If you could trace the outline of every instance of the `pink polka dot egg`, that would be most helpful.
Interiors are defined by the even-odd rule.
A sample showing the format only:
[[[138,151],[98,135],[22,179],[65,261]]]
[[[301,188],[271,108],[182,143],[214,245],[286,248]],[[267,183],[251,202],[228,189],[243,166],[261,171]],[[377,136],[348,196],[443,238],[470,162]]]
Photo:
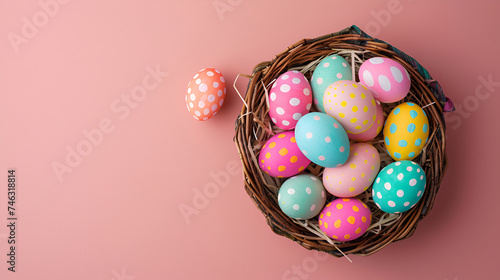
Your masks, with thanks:
[[[226,87],[225,80],[221,72],[213,68],[206,68],[199,71],[192,79],[189,83],[185,100],[188,111],[192,114],[195,119],[201,121],[205,121],[217,114],[224,102],[226,94]]]
[[[329,237],[338,241],[350,241],[361,237],[368,229],[372,220],[371,212],[365,203],[357,199],[349,198],[337,198],[326,205],[321,212],[318,220],[320,229]]]
[[[376,102],[369,90],[364,85],[348,80],[343,80],[332,83],[325,91],[324,100],[325,112],[340,122],[345,129],[347,133],[356,134],[366,131],[374,124],[376,117]]]
[[[303,171],[311,162],[300,150],[296,143],[295,137],[293,131],[285,131],[270,138],[265,144],[261,150],[259,156],[259,165],[263,171],[272,176],[281,178],[293,176]]]
[[[375,99],[383,103],[392,103],[404,99],[408,93],[411,86],[411,79],[406,69],[399,63],[391,59],[383,57],[375,57],[367,60],[361,65],[358,71],[360,82],[369,88]]]
[[[290,130],[294,128],[299,119],[310,111],[312,104],[312,93],[310,85],[306,77],[298,71],[288,71],[279,76],[273,85],[269,93],[269,104],[270,108],[269,115],[273,123],[281,129]]]
[[[341,166],[332,168],[325,168],[323,175],[323,184],[328,192],[337,197],[353,197],[358,195],[369,188],[378,174],[380,167],[380,157],[377,149],[371,145],[366,143],[357,143],[350,146],[350,152],[348,160]]]

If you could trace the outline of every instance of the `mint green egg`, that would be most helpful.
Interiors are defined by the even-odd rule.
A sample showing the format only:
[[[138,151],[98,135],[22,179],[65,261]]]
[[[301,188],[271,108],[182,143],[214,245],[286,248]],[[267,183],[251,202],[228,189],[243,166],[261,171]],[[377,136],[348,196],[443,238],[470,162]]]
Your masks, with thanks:
[[[333,83],[340,80],[352,80],[352,71],[351,67],[347,61],[342,57],[338,55],[332,55],[326,57],[320,61],[313,72],[311,80],[311,88],[313,92],[313,101],[319,111],[325,113],[323,102],[324,93],[327,87]]]
[[[326,200],[326,194],[321,180],[315,176],[308,174],[301,174],[287,179],[282,185],[279,191],[278,198],[278,202],[281,209],[287,216],[297,219],[309,219],[315,217],[322,210]]]
[[[426,176],[423,168],[414,162],[406,160],[394,162],[388,165],[380,171],[372,187],[372,196],[376,206],[386,213],[399,213],[407,211],[414,207],[421,199],[424,194],[426,182]]]

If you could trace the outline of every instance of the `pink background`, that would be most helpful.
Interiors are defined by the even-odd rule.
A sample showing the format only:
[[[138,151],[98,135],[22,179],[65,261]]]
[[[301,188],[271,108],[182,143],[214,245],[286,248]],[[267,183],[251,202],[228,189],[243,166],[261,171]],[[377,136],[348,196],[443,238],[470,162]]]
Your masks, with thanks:
[[[496,252],[500,249],[498,207],[499,129],[500,79],[498,49],[499,3],[495,1],[329,1],[238,0],[142,1],[71,1],[61,4],[44,23],[44,11],[38,1],[1,0],[0,9],[0,170],[3,174],[0,193],[0,279],[97,279],[108,280],[137,279],[350,279],[498,279]],[[243,104],[233,88],[229,87],[227,101],[218,115],[207,122],[196,122],[185,109],[184,98],[187,83],[198,70],[205,67],[215,67],[221,70],[231,85],[238,73],[250,74],[255,64],[268,59],[302,38],[311,38],[340,30],[355,23],[372,35],[387,41],[413,56],[431,72],[461,111],[447,115],[449,168],[432,212],[421,224],[412,238],[391,245],[371,257],[352,257],[353,263],[309,251],[286,239],[273,234],[245,192],[233,136],[234,122]],[[17,168],[17,273],[8,272],[6,262],[7,168]],[[82,131],[96,130],[102,120],[112,127],[86,156],[59,180],[52,166],[54,162],[65,163],[68,145],[72,150],[86,141]],[[126,115],[112,111],[113,104],[123,106],[121,95],[129,96],[148,74],[147,67],[169,73]],[[198,210],[185,220],[178,207],[192,207],[195,194],[207,187],[217,186],[206,201],[197,201]],[[24,17],[40,26],[23,35]],[[243,92],[248,81],[242,78],[237,84]],[[489,78],[495,83],[486,87],[480,81]],[[229,182],[215,181],[214,172]],[[228,8],[218,13],[213,4]],[[11,44],[11,36],[24,39]]]

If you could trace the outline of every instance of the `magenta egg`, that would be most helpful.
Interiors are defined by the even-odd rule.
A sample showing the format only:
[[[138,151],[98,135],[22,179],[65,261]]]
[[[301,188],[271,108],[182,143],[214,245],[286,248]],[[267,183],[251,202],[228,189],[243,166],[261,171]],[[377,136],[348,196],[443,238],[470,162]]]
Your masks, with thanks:
[[[371,212],[365,203],[357,199],[349,198],[339,198],[333,200],[325,206],[321,212],[318,220],[320,229],[329,237],[338,241],[348,241],[356,239],[362,236],[368,229],[372,220]]]
[[[301,172],[312,162],[304,156],[297,145],[295,140],[294,131],[285,131],[270,138],[265,144],[261,150],[259,156],[259,165],[263,171],[274,177],[278,177],[280,178],[293,176]]]

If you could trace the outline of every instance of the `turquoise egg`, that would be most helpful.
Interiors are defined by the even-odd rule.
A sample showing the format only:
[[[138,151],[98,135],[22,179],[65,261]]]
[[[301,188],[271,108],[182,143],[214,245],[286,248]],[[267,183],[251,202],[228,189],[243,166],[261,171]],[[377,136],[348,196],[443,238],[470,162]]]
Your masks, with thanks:
[[[381,170],[376,178],[372,188],[372,193],[373,199],[379,209],[388,213],[399,213],[407,211],[416,205],[422,197],[425,190],[426,180],[426,176],[424,171],[417,163],[406,160],[391,163]]]
[[[323,113],[314,112],[304,115],[297,123],[295,129],[295,139],[298,146],[302,153],[310,160],[319,166],[328,167],[333,167],[340,166],[346,162],[349,156],[350,146],[349,140],[346,131],[339,122],[332,117]]]
[[[311,80],[311,88],[313,92],[313,101],[319,111],[324,113],[325,111],[323,102],[323,98],[325,91],[329,85],[337,81],[342,80],[352,80],[352,71],[351,67],[347,61],[342,57],[338,55],[332,55],[326,57],[320,61],[313,72]]]
[[[315,217],[322,210],[326,200],[326,193],[321,180],[315,176],[308,174],[301,174],[287,179],[282,185],[278,194],[278,202],[281,209],[287,216],[297,219],[309,219]]]

